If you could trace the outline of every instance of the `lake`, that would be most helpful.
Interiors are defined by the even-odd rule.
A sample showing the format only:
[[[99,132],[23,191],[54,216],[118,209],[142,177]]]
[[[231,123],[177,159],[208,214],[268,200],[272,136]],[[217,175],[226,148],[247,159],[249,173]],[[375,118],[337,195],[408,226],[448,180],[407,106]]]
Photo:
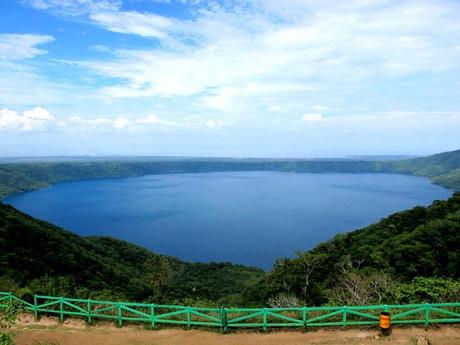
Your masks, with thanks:
[[[229,261],[269,269],[276,258],[291,256],[297,251],[309,249],[341,232],[353,230],[367,225],[395,212],[419,205],[429,205],[433,200],[449,198],[451,192],[441,187],[433,185],[425,178],[401,175],[383,174],[303,174],[253,171],[249,172],[233,172],[151,175],[131,178],[93,180],[59,183],[47,189],[20,194],[8,198],[4,201],[35,217],[45,220],[82,235],[102,235],[115,237],[139,244],[160,253],[175,256],[187,261]]]

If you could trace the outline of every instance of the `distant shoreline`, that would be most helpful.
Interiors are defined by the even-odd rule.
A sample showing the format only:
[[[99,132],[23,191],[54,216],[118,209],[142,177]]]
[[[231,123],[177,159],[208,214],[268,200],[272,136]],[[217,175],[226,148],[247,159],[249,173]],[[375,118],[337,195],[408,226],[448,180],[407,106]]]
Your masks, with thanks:
[[[117,178],[159,174],[165,174],[244,171],[275,171],[301,173],[392,173],[428,177],[432,183],[454,191],[460,189],[460,150],[425,157],[400,160],[380,161],[341,159],[330,160],[302,159],[256,159],[246,158],[242,159],[228,158],[152,158],[148,160],[134,157],[116,160],[110,159],[28,162],[16,163],[0,163],[0,200],[19,191],[24,192],[45,188],[57,182],[72,181],[86,179]]]

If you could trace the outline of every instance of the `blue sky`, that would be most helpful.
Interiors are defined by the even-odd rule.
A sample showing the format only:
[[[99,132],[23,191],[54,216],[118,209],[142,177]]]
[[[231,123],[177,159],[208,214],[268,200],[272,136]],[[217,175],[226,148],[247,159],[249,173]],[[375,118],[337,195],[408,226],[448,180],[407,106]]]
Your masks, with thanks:
[[[160,155],[294,157],[326,157],[359,154],[427,154],[460,148],[460,1],[352,0],[293,0],[279,1],[257,0],[213,1],[189,0],[0,0],[0,156],[68,155]]]

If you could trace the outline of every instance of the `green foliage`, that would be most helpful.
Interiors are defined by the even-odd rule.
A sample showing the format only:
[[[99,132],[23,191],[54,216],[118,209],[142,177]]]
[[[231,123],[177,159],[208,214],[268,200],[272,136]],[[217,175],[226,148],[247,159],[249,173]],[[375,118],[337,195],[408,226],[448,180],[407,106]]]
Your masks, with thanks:
[[[15,339],[15,334],[10,330],[14,325],[17,319],[18,314],[22,311],[22,307],[20,303],[16,300],[11,300],[2,311],[0,314],[0,328],[7,331],[0,332],[0,345],[12,345],[16,344]]]
[[[387,162],[383,162],[377,163],[378,168],[385,172],[409,174],[429,177],[433,182],[454,190],[460,190],[460,150],[447,152],[419,158]]]
[[[227,263],[191,263],[181,264],[177,261],[172,263],[173,278],[170,283],[169,297],[173,300],[180,299],[188,297],[193,298],[203,298],[215,301],[220,304],[231,305],[241,305],[246,303],[242,299],[241,293],[260,279],[264,277],[265,273],[261,269]]]
[[[310,304],[319,304],[328,302],[337,297],[331,298],[330,291],[335,287],[339,286],[345,274],[359,270],[360,274],[372,276],[376,272],[389,274],[399,281],[408,282],[417,276],[434,277],[448,277],[458,280],[460,276],[460,214],[460,193],[456,193],[448,200],[434,202],[430,207],[419,207],[395,214],[363,229],[344,234],[337,235],[334,239],[322,244],[307,252],[297,254],[297,257],[279,260],[268,278],[272,295],[282,292],[294,293],[298,297]],[[305,264],[302,257],[312,262],[316,259],[318,263],[309,277],[307,285]]]
[[[0,333],[0,345],[14,345],[16,344],[15,340],[15,336],[14,333],[8,332],[10,333]]]
[[[171,304],[176,305],[188,306],[200,308],[216,308],[221,306],[221,304],[217,301],[204,298],[200,298],[199,297],[195,298],[187,298],[179,299],[171,301]]]
[[[17,319],[18,314],[22,311],[22,306],[20,302],[16,300],[12,299],[6,306],[6,308],[4,308],[0,314],[0,325],[2,328],[6,328],[8,329],[14,326],[15,323]]]
[[[460,300],[460,281],[458,280],[432,277],[416,277],[411,282],[399,285],[396,292],[396,299],[397,303],[432,303],[451,302]]]
[[[320,253],[304,252],[297,253],[295,258],[289,259],[281,259],[276,261],[273,272],[271,274],[271,279],[281,285],[284,292],[296,295],[298,297],[306,304],[313,304],[320,293],[317,289],[317,282],[322,280],[321,272],[320,268],[325,265],[326,256]]]
[[[159,299],[165,302],[183,298],[206,299],[217,301],[234,300],[249,283],[264,275],[263,270],[229,263],[216,263],[204,264],[183,262],[174,258],[157,255],[144,248],[117,239],[101,237],[81,237],[45,222],[37,220],[16,210],[12,207],[0,203],[0,286],[2,291],[12,291],[21,296],[40,294],[109,300],[136,300],[141,301],[149,299],[157,303]]]
[[[6,291],[10,292],[17,293],[20,288],[16,281],[14,281],[14,279],[6,275],[2,275],[4,276],[0,276],[0,291]]]
[[[171,276],[171,269],[169,261],[167,257],[160,255],[155,254],[144,262],[144,274],[143,278],[147,287],[150,289],[151,301],[154,303],[163,303],[167,297],[167,289]]]

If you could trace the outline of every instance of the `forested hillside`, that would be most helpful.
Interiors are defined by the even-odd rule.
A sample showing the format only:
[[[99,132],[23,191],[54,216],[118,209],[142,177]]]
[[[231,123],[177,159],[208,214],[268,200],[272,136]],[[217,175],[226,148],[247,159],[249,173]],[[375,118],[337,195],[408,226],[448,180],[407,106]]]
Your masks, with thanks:
[[[5,196],[14,193],[44,188],[56,182],[86,179],[139,176],[150,174],[185,173],[231,171],[250,171],[261,170],[306,173],[402,173],[429,177],[433,182],[455,190],[460,190],[460,150],[425,157],[395,161],[364,161],[340,159],[332,160],[276,159],[184,158],[134,158],[130,159],[76,160],[38,162],[6,163],[0,164],[0,199]]]
[[[281,295],[281,299],[310,304],[365,304],[385,302],[389,303],[402,302],[431,301],[460,298],[460,192],[445,201],[437,201],[428,207],[419,207],[392,215],[379,222],[362,229],[344,234],[338,234],[330,241],[320,244],[310,251],[297,253],[295,258],[287,258],[278,260],[274,268],[256,289],[250,289],[245,292],[245,297],[248,302],[253,301],[267,300],[271,297]]]
[[[9,206],[0,204],[0,290],[12,290],[23,296],[35,293],[114,299],[150,300],[160,302],[214,305],[281,306],[331,304],[359,304],[453,300],[460,299],[460,192],[445,201],[437,201],[428,207],[419,207],[392,215],[377,223],[356,231],[339,235],[307,252],[297,253],[294,258],[279,259],[271,272],[265,273],[259,269],[225,263],[186,263],[174,258],[157,255],[143,248],[112,238],[82,237],[26,215]]]
[[[456,190],[460,190],[460,150],[442,153],[425,157],[403,160],[386,162],[378,164],[382,170],[387,170],[390,172],[395,172],[429,177],[434,183]]]
[[[100,237],[82,237],[45,222],[37,220],[11,207],[0,203],[0,290],[21,290],[21,294],[34,293],[50,293],[48,294],[100,298],[114,298],[140,300],[152,298],[170,301],[188,299],[203,299],[212,300],[216,302],[230,300],[247,285],[264,274],[263,270],[227,263],[187,263],[174,258],[157,255],[144,248],[116,239]]]
[[[0,198],[13,193],[43,188],[57,182],[74,180],[138,176],[152,174],[187,173],[201,173],[206,172],[264,170],[319,173],[326,172],[337,172],[362,173],[376,171],[373,162],[362,162],[343,160],[320,161],[312,160],[283,160],[239,159],[156,159],[144,160],[134,159],[132,160],[95,161],[55,162],[13,163],[0,164]]]

